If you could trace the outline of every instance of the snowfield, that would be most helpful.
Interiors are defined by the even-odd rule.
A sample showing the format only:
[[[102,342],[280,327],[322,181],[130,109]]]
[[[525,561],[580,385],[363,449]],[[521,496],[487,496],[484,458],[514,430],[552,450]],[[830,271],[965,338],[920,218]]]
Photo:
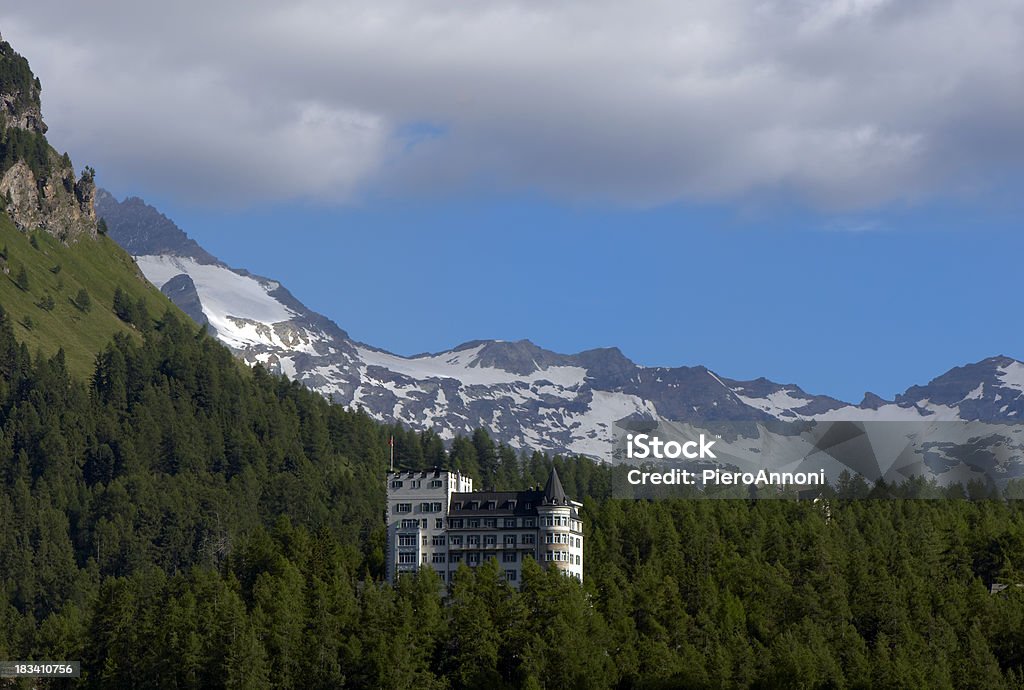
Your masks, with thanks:
[[[231,347],[238,349],[250,344],[270,342],[274,340],[273,329],[259,329],[257,324],[243,321],[257,322],[268,326],[289,320],[298,315],[267,294],[280,286],[274,281],[262,282],[254,278],[240,275],[223,266],[215,264],[201,264],[190,258],[171,256],[137,256],[136,261],[146,277],[159,288],[172,278],[183,273],[189,275],[195,285],[204,312],[220,338]]]

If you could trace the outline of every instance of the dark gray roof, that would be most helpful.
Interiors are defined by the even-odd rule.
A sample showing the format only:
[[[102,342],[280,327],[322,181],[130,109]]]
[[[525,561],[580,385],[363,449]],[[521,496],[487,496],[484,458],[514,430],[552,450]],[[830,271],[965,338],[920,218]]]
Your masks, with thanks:
[[[568,505],[570,502],[564,490],[556,470],[553,467],[551,473],[548,479],[543,492],[545,503],[561,505]]]
[[[541,503],[543,499],[542,492],[535,491],[504,492],[492,491],[455,492],[451,495],[449,517],[459,517],[515,515],[536,515],[536,505]]]

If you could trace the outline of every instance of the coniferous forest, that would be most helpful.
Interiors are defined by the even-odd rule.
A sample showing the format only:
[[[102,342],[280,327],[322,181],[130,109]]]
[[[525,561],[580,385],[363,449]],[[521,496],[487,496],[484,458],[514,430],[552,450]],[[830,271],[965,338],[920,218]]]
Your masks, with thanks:
[[[16,342],[7,315],[0,320],[0,659],[81,659],[83,680],[34,681],[40,687],[424,688],[1017,687],[1024,685],[1024,589],[1020,558],[1024,552],[1024,511],[1018,501],[832,499],[826,505],[804,501],[627,501],[610,499],[611,470],[584,459],[518,455],[479,431],[446,447],[436,435],[380,425],[361,412],[330,405],[296,383],[245,368],[193,324],[169,312],[138,338],[119,334],[99,356],[89,382],[68,375],[62,351],[46,359]],[[446,597],[432,574],[403,579],[395,589],[383,583],[386,441],[392,434],[405,467],[449,466],[473,474],[476,484],[504,488],[541,484],[553,462],[568,492],[583,500],[587,550],[584,584],[528,566],[520,593],[505,586],[493,561],[459,573]],[[991,595],[992,583],[1011,585]]]

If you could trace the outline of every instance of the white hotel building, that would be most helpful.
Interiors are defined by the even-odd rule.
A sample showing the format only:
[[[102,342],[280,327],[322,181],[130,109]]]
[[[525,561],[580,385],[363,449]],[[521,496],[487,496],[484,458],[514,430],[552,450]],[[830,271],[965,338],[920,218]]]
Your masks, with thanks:
[[[455,472],[436,469],[425,471],[401,471],[388,473],[388,536],[387,579],[393,584],[400,574],[431,566],[447,584],[462,562],[473,568],[488,558],[496,559],[507,581],[515,587],[519,586],[524,558],[533,558],[545,567],[552,567],[583,581],[583,534],[580,513],[581,504],[568,498],[554,468],[543,490],[532,489],[518,492],[472,491],[472,479]]]

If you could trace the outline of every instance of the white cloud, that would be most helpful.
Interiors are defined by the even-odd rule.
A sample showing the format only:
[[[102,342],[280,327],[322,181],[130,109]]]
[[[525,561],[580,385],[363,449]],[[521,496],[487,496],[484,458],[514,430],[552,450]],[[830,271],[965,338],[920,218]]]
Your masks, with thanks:
[[[730,200],[779,193],[831,208],[859,209],[985,185],[985,180],[1020,169],[1024,148],[1024,12],[1017,0],[741,0],[651,1],[641,4],[593,0],[456,3],[426,0],[268,2],[77,3],[41,0],[0,11],[0,28],[44,80],[44,109],[55,141],[81,162],[92,162],[111,186],[139,191],[156,187],[184,198],[242,203],[303,198],[349,202],[368,192],[389,195],[448,193],[471,187],[501,192],[531,190],[561,198],[643,205],[686,199]],[[411,145],[406,132],[426,122],[436,134]]]

